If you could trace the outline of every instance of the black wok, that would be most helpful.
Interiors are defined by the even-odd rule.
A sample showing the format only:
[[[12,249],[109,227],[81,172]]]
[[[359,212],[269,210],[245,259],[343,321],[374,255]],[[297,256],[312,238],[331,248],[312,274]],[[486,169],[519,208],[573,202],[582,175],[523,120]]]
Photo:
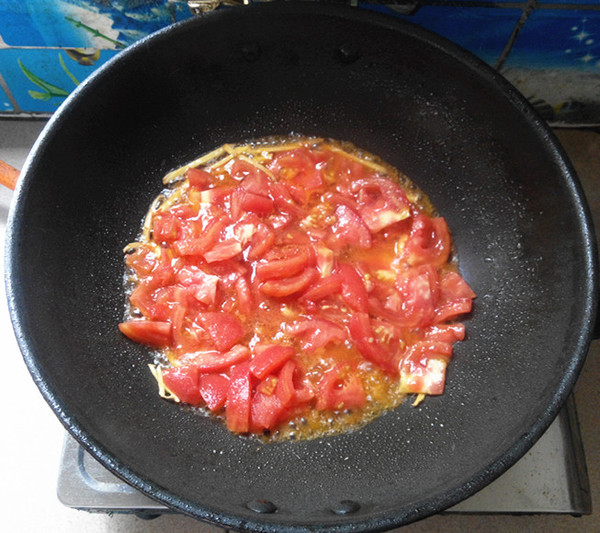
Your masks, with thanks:
[[[523,98],[490,68],[448,42],[408,24],[362,10],[287,3],[222,11],[170,28],[131,47],[85,82],[51,119],[26,162],[11,213],[6,252],[8,299],[18,341],[34,380],[62,423],[99,461],[135,487],[180,512],[233,529],[260,531],[358,531],[390,529],[442,510],[485,486],[522,456],[552,421],[576,381],[590,340],[596,305],[597,269],[593,230],[578,181],[558,143]],[[160,191],[162,174],[223,143],[293,132],[349,140],[400,168],[428,193],[453,230],[463,275],[478,294],[466,341],[457,345],[444,396],[426,399],[417,409],[406,403],[358,431],[326,439],[266,445],[230,434],[219,422],[160,399],[146,364],[151,361],[147,350],[126,340],[116,329],[124,310],[122,247],[135,237],[149,202]]]

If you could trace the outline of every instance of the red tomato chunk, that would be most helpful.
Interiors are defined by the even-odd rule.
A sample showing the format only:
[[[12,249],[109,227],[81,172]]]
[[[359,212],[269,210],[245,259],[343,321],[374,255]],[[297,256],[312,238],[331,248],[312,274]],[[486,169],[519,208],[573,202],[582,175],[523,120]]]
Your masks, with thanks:
[[[465,339],[465,326],[457,318],[471,311],[475,294],[457,271],[450,231],[425,198],[406,178],[367,155],[333,142],[306,139],[291,141],[286,145],[263,143],[234,150],[226,146],[207,165],[175,170],[172,186],[148,217],[140,240],[127,247],[126,263],[133,287],[129,294],[129,317],[118,326],[125,336],[159,351],[162,371],[155,373],[165,397],[204,408],[222,417],[232,433],[268,433],[293,438],[310,438],[357,427],[386,410],[398,406],[405,394],[442,395],[454,343]]]

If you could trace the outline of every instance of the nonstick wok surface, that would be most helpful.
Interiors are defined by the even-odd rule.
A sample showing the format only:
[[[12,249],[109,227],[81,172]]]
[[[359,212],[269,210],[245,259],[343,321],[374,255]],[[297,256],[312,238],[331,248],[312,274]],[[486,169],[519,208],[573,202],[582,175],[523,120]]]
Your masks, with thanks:
[[[230,528],[260,531],[360,531],[389,529],[442,510],[482,488],[522,456],[554,418],[577,378],[589,343],[597,289],[597,269],[591,224],[576,176],[551,133],[523,99],[502,78],[466,52],[412,25],[362,10],[288,3],[222,11],[169,28],[129,48],[87,80],[52,117],[25,164],[10,217],[6,256],[8,297],[15,330],[25,361],[41,391],[64,425],[98,460],[134,486],[180,512]],[[150,201],[159,193],[164,173],[219,145],[292,132],[345,140],[376,154],[408,175],[428,194],[453,231],[462,274],[479,296],[467,324],[468,340],[456,345],[444,396],[429,398],[416,408],[408,402],[355,432],[318,440],[268,444],[230,434],[220,422],[161,399],[146,364],[152,361],[148,350],[125,339],[117,329],[125,307],[123,246],[135,238]]]

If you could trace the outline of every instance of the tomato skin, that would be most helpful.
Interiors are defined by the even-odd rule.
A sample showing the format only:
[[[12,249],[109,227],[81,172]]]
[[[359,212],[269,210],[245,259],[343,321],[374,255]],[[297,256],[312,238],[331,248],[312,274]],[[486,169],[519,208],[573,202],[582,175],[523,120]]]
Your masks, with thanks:
[[[436,309],[434,322],[439,323],[456,318],[461,315],[468,314],[472,309],[472,299],[459,299],[442,305],[441,305]]]
[[[201,374],[199,378],[199,388],[200,394],[206,405],[211,411],[217,411],[224,407],[226,401],[229,388],[229,379],[221,374]]]
[[[251,238],[247,254],[248,259],[252,261],[262,258],[265,254],[271,250],[275,242],[275,233],[269,226],[263,223],[259,223],[256,227],[256,230]]]
[[[446,223],[443,218],[431,218],[424,214],[420,213],[414,217],[408,241],[406,243],[404,251],[404,258],[408,264],[414,266],[430,264],[436,267],[440,267],[445,264],[448,260],[451,249],[450,234]]]
[[[388,373],[395,374],[397,370],[394,360],[394,354],[387,352],[383,346],[376,340],[368,313],[356,312],[351,317],[348,326],[351,337],[362,356],[378,366]]]
[[[230,377],[229,387],[225,404],[226,418],[226,425],[229,430],[235,433],[247,433],[250,429],[251,396],[252,388],[251,377],[249,369],[249,365],[247,362],[236,366],[232,369]]]
[[[254,309],[254,299],[252,295],[250,285],[248,281],[245,276],[241,276],[236,280],[235,285],[238,308],[241,313],[247,316],[251,315]]]
[[[435,322],[438,323],[454,319],[458,316],[471,312],[472,308],[472,301],[476,296],[474,292],[471,288],[457,272],[448,272],[441,277],[440,282],[440,302],[435,311]]]
[[[372,244],[371,232],[360,216],[349,207],[343,204],[338,206],[335,211],[336,221],[331,228],[335,242],[342,245],[357,245],[363,248],[370,248]]]
[[[138,343],[158,347],[164,347],[169,345],[172,339],[172,328],[170,323],[166,322],[147,320],[129,320],[118,325],[120,331],[130,339]]]
[[[391,225],[404,220],[410,217],[409,202],[402,188],[388,179],[376,177],[354,180],[351,185],[351,189],[358,195],[359,213],[366,225],[372,233],[377,233]]]
[[[309,191],[322,187],[323,183],[320,170],[308,154],[308,152],[304,147],[279,154],[269,166],[271,170],[275,172],[281,180],[289,182],[299,187],[304,190]]]
[[[267,215],[274,211],[274,203],[273,199],[262,194],[251,192],[240,187],[239,187],[231,194],[231,213],[233,219],[237,219],[244,213],[253,213],[259,215]]]
[[[306,268],[304,271],[296,276],[284,279],[271,279],[261,284],[259,288],[265,295],[279,298],[286,297],[304,290],[318,275],[317,271],[313,268]]]
[[[126,265],[134,271],[136,275],[142,278],[150,274],[158,264],[158,258],[154,249],[155,248],[145,245],[143,245],[136,248],[125,256]]]
[[[222,372],[227,370],[234,365],[235,365],[250,358],[250,351],[248,347],[243,345],[236,345],[226,352],[208,351],[201,352],[188,358],[202,373],[209,373]]]
[[[256,354],[250,363],[250,370],[253,375],[262,380],[276,371],[295,355],[295,350],[292,346],[288,346],[276,344],[270,345],[256,345],[255,350]]]
[[[162,370],[163,381],[166,387],[174,394],[178,397],[181,402],[195,406],[202,404],[203,400],[199,386],[199,373],[197,367],[189,364],[188,366],[174,367],[167,368]]]
[[[260,194],[264,194],[265,191],[268,191],[270,180],[266,173],[249,162],[242,159],[236,159],[231,167],[230,172],[231,176],[241,181],[240,186],[246,190]]]
[[[341,263],[338,268],[338,272],[342,279],[341,294],[345,303],[355,311],[364,312],[368,311],[368,294],[362,277],[355,268],[347,263]]]
[[[456,272],[450,271],[441,276],[440,280],[441,300],[444,302],[453,301],[459,299],[472,299],[476,297],[475,293],[462,277]]]
[[[213,179],[212,175],[208,172],[202,169],[192,167],[187,170],[186,176],[187,175],[189,186],[193,188],[201,190],[207,188]]]
[[[229,239],[224,241],[216,243],[212,246],[210,250],[204,252],[203,255],[207,263],[211,263],[223,261],[234,258],[242,252],[242,245],[235,239]]]
[[[293,360],[289,360],[284,363],[279,372],[277,381],[275,391],[282,405],[285,406],[292,404],[296,397],[296,390],[294,384],[294,374],[296,370],[296,364]]]
[[[200,319],[203,326],[208,332],[215,345],[219,351],[225,351],[230,349],[244,337],[245,333],[243,326],[235,315],[225,312],[205,312],[200,315]]]
[[[316,408],[322,410],[335,410],[361,408],[365,406],[367,400],[363,385],[360,379],[349,364],[344,363],[340,363],[325,373],[318,385],[319,394],[317,401]]]
[[[176,241],[178,239],[180,232],[180,222],[175,216],[169,213],[159,213],[153,218],[152,231],[154,240],[160,243],[168,243]]]
[[[314,302],[333,295],[341,293],[342,285],[342,277],[340,273],[335,273],[326,277],[318,279],[318,280],[306,289],[302,296],[303,299],[310,300]]]
[[[279,423],[284,417],[286,411],[279,398],[276,394],[265,394],[261,392],[257,392],[252,399],[250,412],[251,424],[252,431],[257,432],[275,429]]]
[[[421,393],[435,395],[443,394],[447,363],[452,354],[452,345],[447,343],[436,341],[420,341],[409,347],[400,365],[400,382],[399,391],[406,393]]]
[[[388,301],[387,307],[398,314],[398,323],[406,327],[426,327],[434,322],[435,311],[440,295],[440,285],[438,271],[429,264],[410,268],[397,278],[396,285],[399,296],[399,306]]]
[[[224,218],[213,218],[203,230],[202,236],[185,239],[180,239],[173,244],[173,248],[180,256],[200,256],[213,247],[218,242],[221,232],[229,223],[228,219]]]
[[[449,343],[451,344],[455,342],[464,340],[465,336],[465,325],[461,323],[455,323],[451,324],[438,324],[431,326],[424,331],[424,338],[427,340],[439,341]]]
[[[257,264],[255,271],[256,279],[260,281],[275,279],[289,278],[303,271],[308,264],[311,257],[310,251],[305,247],[293,247],[277,250],[277,253],[280,257]]]
[[[308,319],[300,320],[288,325],[286,329],[290,333],[301,338],[302,348],[308,352],[312,352],[321,347],[325,346],[331,342],[337,343],[346,341],[348,337],[346,329],[335,323],[329,320],[318,318],[310,318]]]

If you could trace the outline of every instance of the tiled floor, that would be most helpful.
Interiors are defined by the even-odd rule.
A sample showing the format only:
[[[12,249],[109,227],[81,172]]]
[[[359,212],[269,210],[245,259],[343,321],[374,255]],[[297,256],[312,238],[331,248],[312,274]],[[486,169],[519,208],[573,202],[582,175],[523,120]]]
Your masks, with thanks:
[[[3,356],[5,376],[10,374],[11,382],[5,381],[3,388],[5,399],[19,399],[18,410],[14,401],[3,402],[1,410],[4,429],[9,428],[11,437],[6,439],[6,432],[0,440],[0,467],[4,480],[11,480],[9,484],[0,484],[0,494],[4,503],[3,520],[7,531],[57,533],[164,533],[217,533],[218,529],[201,524],[185,517],[166,515],[151,521],[142,520],[134,516],[117,514],[110,516],[76,511],[62,506],[56,498],[56,475],[64,431],[42,399],[28,375],[17,353],[14,339],[5,335]],[[439,515],[403,528],[402,533],[515,532],[600,532],[600,511],[587,516],[577,518],[570,516],[503,516]],[[575,392],[588,467],[593,503],[600,501],[600,440],[597,435],[600,423],[600,341],[594,341]],[[596,227],[600,229],[600,135],[592,132],[561,130],[557,134],[570,155],[578,171],[590,204],[596,213]],[[0,121],[0,148],[2,156],[11,164],[21,165],[26,152],[41,128],[40,123],[32,123],[20,128],[6,128],[6,122]],[[10,202],[10,193],[0,190],[0,211]],[[0,322],[8,320],[4,305],[0,313]],[[0,212],[5,219],[6,212]]]

